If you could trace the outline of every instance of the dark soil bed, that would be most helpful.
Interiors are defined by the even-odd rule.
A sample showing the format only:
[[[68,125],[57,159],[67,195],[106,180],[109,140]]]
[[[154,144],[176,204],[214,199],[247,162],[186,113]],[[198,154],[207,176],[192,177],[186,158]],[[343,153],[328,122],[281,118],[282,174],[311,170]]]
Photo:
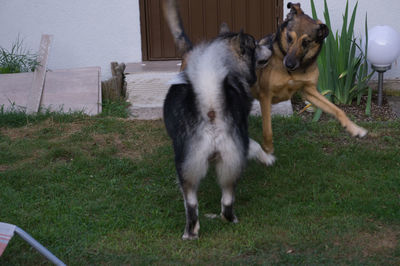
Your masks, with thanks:
[[[388,100],[384,95],[383,100],[383,104],[379,107],[377,104],[377,95],[373,95],[372,99],[371,110],[371,115],[366,115],[365,113],[367,98],[366,96],[362,98],[360,105],[354,102],[350,105],[336,105],[341,109],[347,114],[349,118],[353,120],[358,122],[362,121],[364,122],[379,121],[387,121],[392,120],[399,119],[389,104]],[[308,108],[306,111],[302,112],[301,111],[306,105],[299,95],[292,98],[293,111],[298,114],[304,119],[308,121],[312,120],[314,116],[314,112],[309,111],[313,108]],[[330,115],[326,113],[322,113],[320,121],[326,121],[334,118]]]

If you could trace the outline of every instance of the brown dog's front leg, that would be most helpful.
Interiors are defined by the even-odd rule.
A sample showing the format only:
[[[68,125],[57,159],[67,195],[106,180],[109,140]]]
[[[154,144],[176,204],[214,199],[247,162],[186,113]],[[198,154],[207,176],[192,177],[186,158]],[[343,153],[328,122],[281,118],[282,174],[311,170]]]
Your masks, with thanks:
[[[312,86],[304,88],[303,92],[306,99],[317,107],[321,109],[325,112],[330,114],[336,117],[344,128],[354,137],[363,137],[367,134],[367,130],[357,125],[350,120],[342,110],[328,100],[317,91],[316,87]]]
[[[272,125],[271,120],[271,103],[272,99],[270,95],[260,94],[260,98],[259,99],[261,108],[262,118],[263,140],[262,147],[265,152],[269,154],[271,154],[274,152],[273,141]]]

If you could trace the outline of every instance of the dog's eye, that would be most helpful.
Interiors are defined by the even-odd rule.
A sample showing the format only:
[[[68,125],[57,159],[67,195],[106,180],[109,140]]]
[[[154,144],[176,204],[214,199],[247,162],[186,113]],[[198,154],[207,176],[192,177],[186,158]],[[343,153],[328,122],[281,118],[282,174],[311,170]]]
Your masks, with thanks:
[[[293,40],[291,36],[289,34],[287,37],[287,41],[289,44],[292,43]]]
[[[303,48],[306,48],[310,43],[310,41],[308,40],[303,40],[302,43]]]

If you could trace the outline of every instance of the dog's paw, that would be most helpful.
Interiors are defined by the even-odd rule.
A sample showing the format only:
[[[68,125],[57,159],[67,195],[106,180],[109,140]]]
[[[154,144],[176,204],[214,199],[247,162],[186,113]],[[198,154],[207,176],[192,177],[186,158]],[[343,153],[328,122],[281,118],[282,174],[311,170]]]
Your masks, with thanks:
[[[262,154],[261,152],[257,158],[259,161],[267,166],[270,166],[274,164],[276,160],[276,158],[273,154],[269,154],[264,152]]]
[[[200,226],[200,224],[198,220],[197,220],[195,224],[193,226],[193,223],[189,221],[188,220],[185,228],[184,233],[182,237],[183,240],[191,240],[198,239],[199,232]]]
[[[361,138],[365,137],[368,133],[369,132],[365,129],[361,127],[360,126],[357,134],[356,137],[360,137]]]
[[[195,240],[199,238],[198,235],[199,234],[190,234],[185,232],[182,237],[182,240]]]
[[[351,134],[353,137],[357,137],[362,138],[366,136],[368,132],[367,130],[361,127],[354,124],[353,125],[352,124],[350,128],[349,126],[349,130]]]
[[[229,219],[224,215],[221,213],[220,215],[222,220],[227,222],[231,222],[236,224],[240,222],[239,221],[237,217],[235,216],[237,215],[234,215],[230,218],[232,219]]]
[[[275,156],[271,153],[266,153],[259,144],[255,141],[251,139],[250,140],[248,159],[255,159],[260,162],[266,165],[266,166],[270,166],[273,165],[276,160]]]

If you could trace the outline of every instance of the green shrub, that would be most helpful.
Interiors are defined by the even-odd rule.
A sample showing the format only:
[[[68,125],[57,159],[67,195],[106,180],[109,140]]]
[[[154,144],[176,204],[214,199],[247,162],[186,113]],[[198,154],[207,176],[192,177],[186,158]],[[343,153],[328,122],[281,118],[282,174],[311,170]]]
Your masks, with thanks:
[[[372,89],[367,85],[373,73],[368,73],[367,52],[368,35],[367,24],[367,15],[365,18],[365,29],[366,39],[364,43],[360,37],[359,44],[354,36],[354,24],[358,5],[358,1],[353,10],[349,21],[349,13],[348,0],[346,3],[345,13],[343,16],[343,23],[340,35],[337,30],[335,35],[332,30],[328,6],[326,0],[324,0],[324,10],[325,24],[330,28],[330,33],[325,42],[318,59],[319,75],[318,89],[322,92],[329,91],[327,98],[337,104],[351,104],[355,99],[359,105],[363,95],[367,94],[368,98],[366,110],[366,114],[370,114],[371,99],[372,95]],[[314,1],[310,0],[312,9],[313,18],[318,20],[316,12]],[[318,110],[313,120],[318,120],[322,110]],[[365,49],[365,54],[360,47],[364,45]]]
[[[0,46],[0,74],[13,73],[27,72],[34,71],[39,64],[36,54],[31,54],[23,45],[23,40],[18,36],[16,41],[12,45],[11,50],[8,50]]]

